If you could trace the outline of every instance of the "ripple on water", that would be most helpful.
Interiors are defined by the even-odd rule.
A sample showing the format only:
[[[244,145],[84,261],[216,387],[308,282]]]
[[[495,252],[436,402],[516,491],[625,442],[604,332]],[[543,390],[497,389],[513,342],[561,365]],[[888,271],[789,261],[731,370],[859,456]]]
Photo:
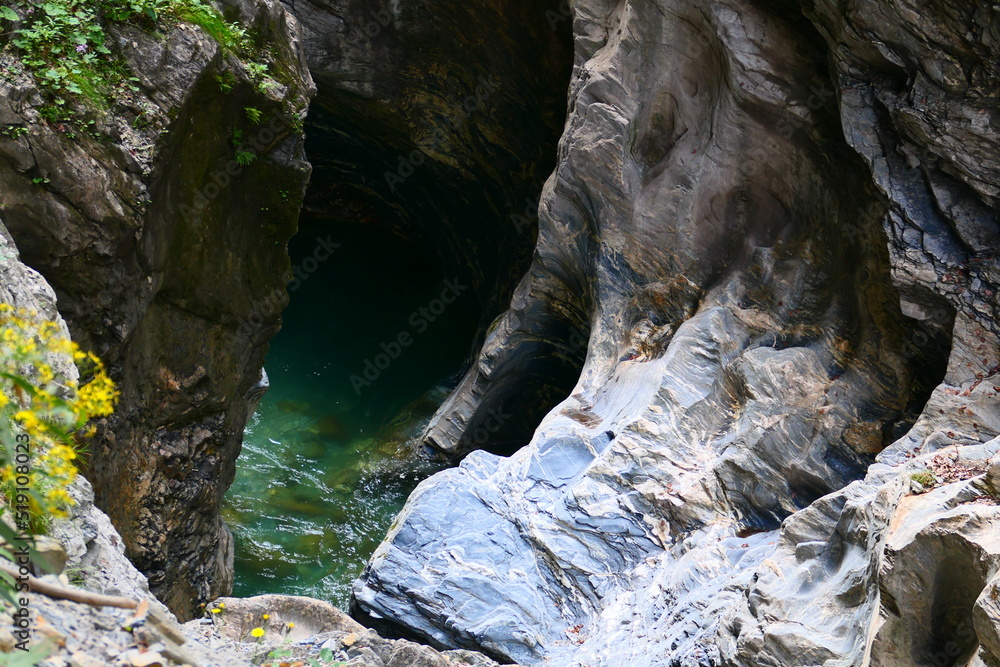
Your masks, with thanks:
[[[233,530],[236,551],[234,595],[243,596],[271,593],[310,595],[346,607],[353,582],[419,481],[436,470],[413,461],[408,444],[447,394],[444,385],[460,371],[479,318],[470,297],[449,307],[382,376],[372,388],[358,396],[348,378],[381,351],[379,345],[407,329],[407,316],[439,295],[443,276],[405,242],[386,238],[370,239],[371,230],[343,230],[339,255],[319,267],[292,295],[282,330],[272,343],[266,363],[272,386],[248,424],[236,476],[223,507],[224,517]],[[290,249],[293,257],[311,255],[317,233],[306,224]],[[363,291],[357,289],[358,276],[367,276]]]

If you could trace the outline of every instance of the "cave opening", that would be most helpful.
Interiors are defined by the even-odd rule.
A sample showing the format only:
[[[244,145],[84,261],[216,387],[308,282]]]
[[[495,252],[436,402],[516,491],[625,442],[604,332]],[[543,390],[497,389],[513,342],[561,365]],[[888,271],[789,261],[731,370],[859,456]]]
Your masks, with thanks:
[[[347,608],[353,583],[419,481],[448,464],[427,458],[419,447],[419,433],[473,361],[490,328],[507,307],[516,285],[529,267],[537,234],[537,206],[544,182],[555,166],[557,144],[564,125],[573,49],[567,10],[555,0],[539,5],[527,2],[482,3],[443,23],[421,11],[401,6],[392,22],[361,36],[348,25],[335,37],[338,71],[310,63],[319,90],[306,120],[306,152],[313,169],[297,233],[288,246],[294,277],[289,286],[290,302],[264,364],[271,384],[247,427],[236,477],[224,503],[224,517],[235,535],[235,596],[275,593],[309,595]],[[503,447],[527,434],[506,430],[489,433]],[[454,41],[456,20],[473,39]]]

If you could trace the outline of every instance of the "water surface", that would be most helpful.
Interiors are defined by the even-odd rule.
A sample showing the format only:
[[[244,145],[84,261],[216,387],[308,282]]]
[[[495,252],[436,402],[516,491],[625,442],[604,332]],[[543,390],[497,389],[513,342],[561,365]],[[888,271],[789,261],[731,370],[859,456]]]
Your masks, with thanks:
[[[309,595],[347,608],[350,587],[417,483],[433,471],[427,464],[414,464],[407,444],[443,400],[467,356],[479,315],[471,291],[444,274],[432,259],[409,242],[368,227],[331,227],[305,222],[289,249],[301,269],[280,334],[274,339],[265,365],[272,386],[248,425],[234,483],[226,497],[224,516],[234,533],[236,554],[234,595],[243,597],[267,593]],[[330,244],[340,244],[324,262]]]

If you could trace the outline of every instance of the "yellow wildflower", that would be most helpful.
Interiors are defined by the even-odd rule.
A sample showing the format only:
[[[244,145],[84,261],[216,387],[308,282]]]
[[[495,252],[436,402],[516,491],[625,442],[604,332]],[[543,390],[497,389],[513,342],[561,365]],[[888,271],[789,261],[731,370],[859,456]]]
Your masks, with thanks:
[[[256,638],[259,638],[263,636],[265,632],[263,628],[259,627],[256,628],[255,628],[251,631],[251,635]]]
[[[0,303],[0,372],[5,373],[0,378],[0,429],[9,428],[8,437],[24,434],[31,436],[32,484],[38,493],[32,500],[29,514],[33,530],[44,522],[47,516],[66,516],[65,507],[73,503],[66,487],[76,478],[77,443],[95,431],[94,425],[86,429],[89,419],[112,415],[118,393],[104,366],[94,353],[81,351],[66,335],[62,323],[41,321],[36,313]],[[8,501],[18,474],[8,454],[0,448],[0,505],[6,493]],[[77,381],[62,377],[52,363],[60,355],[65,355],[85,364],[80,373],[90,381],[82,386]],[[69,397],[63,396],[57,386],[70,389]]]

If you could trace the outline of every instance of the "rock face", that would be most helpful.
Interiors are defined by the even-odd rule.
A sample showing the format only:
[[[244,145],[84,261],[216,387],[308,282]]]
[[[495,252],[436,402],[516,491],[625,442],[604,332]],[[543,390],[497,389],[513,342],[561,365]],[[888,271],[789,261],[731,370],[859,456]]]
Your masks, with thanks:
[[[181,617],[190,616],[198,604],[231,589],[232,540],[218,513],[222,494],[231,482],[246,420],[263,391],[261,368],[268,340],[277,330],[291,268],[284,248],[293,231],[310,168],[303,160],[301,120],[313,88],[298,45],[296,26],[275,0],[235,0],[223,3],[228,16],[249,28],[268,59],[268,79],[254,80],[244,65],[200,28],[182,22],[160,36],[132,27],[111,31],[113,47],[135,75],[137,91],[118,97],[112,110],[87,112],[94,125],[49,122],[39,112],[47,102],[28,75],[20,74],[15,56],[8,48],[0,54],[5,75],[0,86],[0,164],[0,217],[18,244],[25,262],[42,273],[55,289],[73,338],[105,359],[123,395],[115,416],[101,427],[86,468],[98,501],[122,534],[130,559],[149,576],[153,591]],[[234,159],[234,131],[258,156],[254,163],[241,169]],[[247,107],[260,111],[260,125],[251,122]]]
[[[88,481],[80,475],[68,488],[73,501],[67,517],[53,520],[47,537],[37,538],[35,564],[44,559],[54,573],[44,577],[51,584],[65,588],[71,583],[91,592],[130,598],[148,604],[147,623],[129,623],[133,610],[98,608],[66,600],[58,600],[34,593],[28,593],[29,626],[32,631],[29,648],[40,649],[47,645],[52,650],[33,656],[44,667],[86,667],[113,664],[130,664],[129,657],[139,654],[139,646],[158,645],[161,652],[175,664],[227,667],[250,665],[235,653],[208,649],[183,636],[175,619],[160,601],[151,595],[147,579],[126,557],[124,543],[106,515],[94,505],[94,492]],[[41,275],[21,262],[17,249],[5,228],[0,223],[0,302],[37,313],[41,319],[57,323],[66,334],[66,326],[56,307],[56,294]],[[0,616],[0,664],[27,664],[16,644],[23,639],[8,606]],[[47,360],[63,379],[77,379],[78,372],[69,354],[52,352]],[[54,654],[40,662],[49,652]]]
[[[558,166],[544,188],[534,262],[470,372],[427,429],[425,444],[464,462],[420,486],[354,588],[356,610],[374,622],[402,628],[441,646],[471,647],[527,665],[949,665],[996,661],[996,619],[982,593],[997,572],[995,492],[981,473],[1000,442],[1000,343],[997,314],[998,60],[1000,12],[943,2],[918,13],[903,2],[826,3],[581,0],[573,4],[576,60]],[[548,414],[525,447],[507,459],[474,450],[476,431],[492,415],[512,413],[521,384],[531,385],[538,360],[585,354],[585,363],[571,395]],[[928,474],[942,487],[916,497],[911,477]]]

